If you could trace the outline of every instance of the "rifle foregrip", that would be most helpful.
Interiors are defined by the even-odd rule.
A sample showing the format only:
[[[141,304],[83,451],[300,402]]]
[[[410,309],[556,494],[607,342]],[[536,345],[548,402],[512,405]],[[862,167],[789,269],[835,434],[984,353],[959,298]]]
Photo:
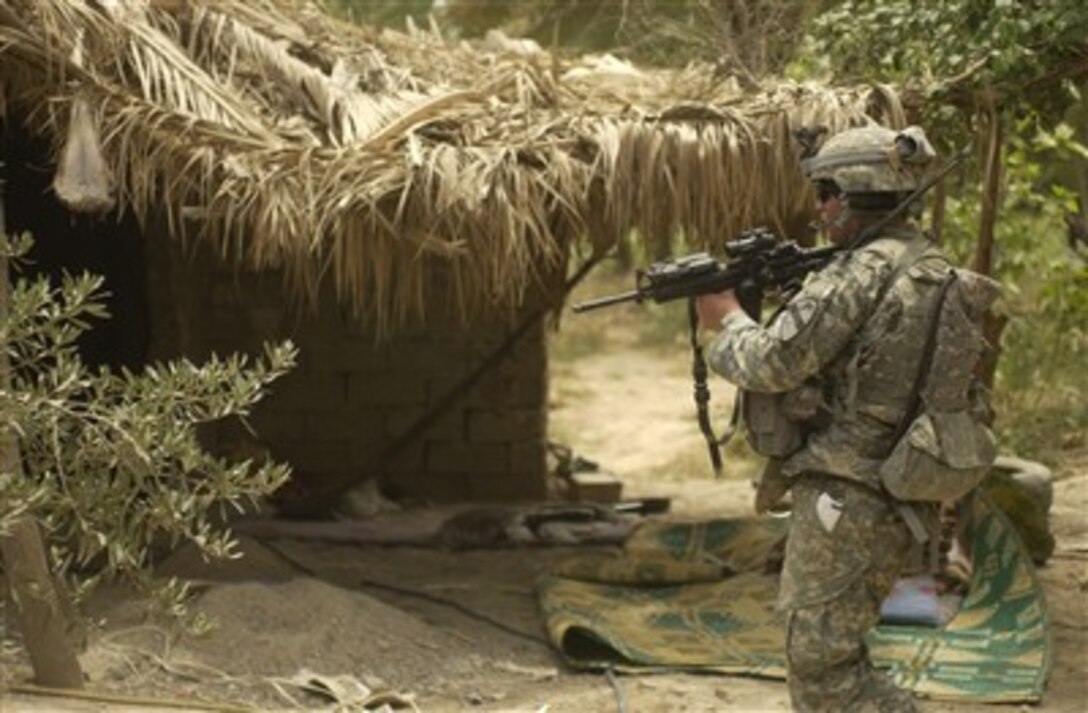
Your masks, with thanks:
[[[763,291],[757,288],[748,287],[738,289],[736,293],[738,301],[742,309],[747,315],[758,323],[761,319],[763,296]]]

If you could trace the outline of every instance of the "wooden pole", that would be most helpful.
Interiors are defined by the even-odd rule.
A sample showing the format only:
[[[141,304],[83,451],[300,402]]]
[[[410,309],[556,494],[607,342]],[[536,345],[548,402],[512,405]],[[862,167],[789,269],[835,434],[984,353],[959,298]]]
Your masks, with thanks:
[[[1073,166],[1075,187],[1077,194],[1077,208],[1075,212],[1066,215],[1070,248],[1074,250],[1088,248],[1088,161],[1074,161]],[[1074,110],[1075,119],[1074,124],[1076,140],[1083,144],[1088,142],[1088,96],[1084,93],[1088,91],[1088,81],[1083,81],[1078,85],[1081,97],[1079,104]]]
[[[980,224],[972,266],[972,270],[988,276],[992,275],[995,238],[994,233],[1000,197],[1000,188],[1003,175],[1002,166],[1003,131],[1000,112],[994,92],[989,90],[980,95],[980,114],[982,122],[980,137],[983,170]],[[1000,340],[1007,322],[1007,317],[988,312],[982,326],[984,336],[991,347],[985,354],[978,367],[978,376],[987,387],[993,387],[1000,351]]]
[[[930,235],[933,242],[939,245],[942,243],[943,229],[945,220],[947,201],[947,185],[948,177],[946,176],[937,183],[934,190],[933,205],[931,214]]]
[[[1002,155],[1003,133],[1000,111],[992,91],[987,91],[981,97],[980,116],[983,130],[980,134],[983,168],[980,225],[972,267],[974,271],[989,276],[993,270],[994,233],[999,200],[1002,175]]]
[[[36,681],[40,685],[58,688],[81,689],[84,684],[83,674],[69,635],[69,624],[47,562],[44,544],[38,524],[32,515],[23,515],[4,533],[0,533],[0,549],[8,590],[11,613],[18,624],[24,645],[31,659]],[[10,427],[0,431],[0,478],[26,478],[16,435]],[[8,319],[10,294],[7,257],[0,256],[0,324]],[[0,389],[11,391],[11,366],[7,351],[0,343]],[[6,235],[3,199],[3,183],[0,177],[0,236]]]

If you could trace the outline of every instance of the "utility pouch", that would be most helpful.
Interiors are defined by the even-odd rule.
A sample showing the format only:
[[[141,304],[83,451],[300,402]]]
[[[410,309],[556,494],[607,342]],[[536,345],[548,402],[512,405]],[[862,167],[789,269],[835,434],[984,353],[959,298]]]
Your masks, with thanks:
[[[968,410],[945,413],[927,411],[916,417],[909,426],[879,470],[881,481],[890,494],[903,501],[942,501],[959,499],[980,484],[988,473],[996,457],[996,441],[990,429]]]
[[[750,447],[758,454],[774,458],[786,458],[801,448],[803,441],[801,424],[786,417],[782,402],[787,394],[744,391],[741,396],[741,410]]]

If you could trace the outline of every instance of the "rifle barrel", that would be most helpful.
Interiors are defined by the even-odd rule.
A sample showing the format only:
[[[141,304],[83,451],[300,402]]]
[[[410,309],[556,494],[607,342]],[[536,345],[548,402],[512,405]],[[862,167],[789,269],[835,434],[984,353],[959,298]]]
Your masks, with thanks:
[[[634,301],[638,302],[642,300],[642,295],[641,291],[636,289],[628,292],[618,294],[581,302],[572,306],[572,312],[579,313],[589,311],[624,302]]]

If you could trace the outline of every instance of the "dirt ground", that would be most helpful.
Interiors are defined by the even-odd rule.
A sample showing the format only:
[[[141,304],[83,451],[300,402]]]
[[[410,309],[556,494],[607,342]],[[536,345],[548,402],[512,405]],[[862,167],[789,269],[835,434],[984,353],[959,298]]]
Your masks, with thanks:
[[[0,705],[3,712],[177,710],[160,702],[170,700],[194,710],[201,702],[263,710],[328,706],[328,700],[305,692],[296,677],[300,670],[331,676],[349,676],[370,691],[391,689],[423,711],[638,712],[789,711],[784,682],[743,677],[678,673],[612,676],[566,669],[546,640],[533,588],[537,576],[573,553],[571,548],[493,549],[454,552],[435,548],[391,548],[283,539],[262,542],[245,538],[240,561],[210,567],[183,550],[164,562],[162,574],[195,578],[198,592],[191,606],[206,624],[204,633],[180,635],[147,618],[140,603],[118,592],[101,591],[91,606],[97,624],[82,661],[98,700],[65,699],[8,691]],[[670,313],[641,316],[632,308],[594,316],[595,323],[565,323],[553,349],[551,435],[622,479],[626,498],[657,496],[671,498],[671,518],[695,518],[746,513],[750,506],[752,465],[743,459],[731,461],[724,479],[713,481],[692,411],[689,356],[680,336],[658,339],[652,349],[632,320],[671,319]],[[1048,692],[1040,707],[921,703],[922,711],[954,713],[1001,710],[1088,711],[1088,624],[1088,457],[1070,453],[1058,470],[1052,521],[1058,544],[1053,560],[1039,571],[1053,623],[1054,657]],[[26,661],[11,651],[4,656],[3,681],[19,683],[30,676]],[[717,423],[724,424],[729,392],[720,380],[713,385]]]

